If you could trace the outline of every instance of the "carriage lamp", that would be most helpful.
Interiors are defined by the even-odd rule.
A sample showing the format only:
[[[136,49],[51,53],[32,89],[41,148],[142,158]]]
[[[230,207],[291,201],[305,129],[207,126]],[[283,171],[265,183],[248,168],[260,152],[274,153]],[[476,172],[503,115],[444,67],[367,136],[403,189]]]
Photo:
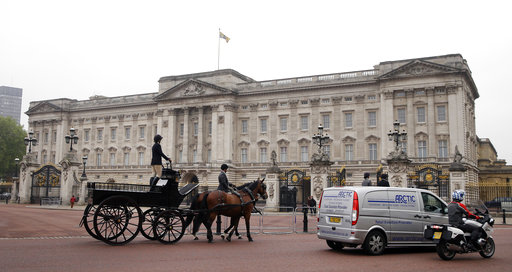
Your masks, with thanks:
[[[396,119],[393,124],[394,131],[392,131],[390,130],[388,134],[389,141],[394,141],[395,143],[395,149],[397,152],[400,148],[400,145],[401,143],[406,141],[407,139],[407,134],[404,129],[403,132],[400,133],[399,128],[400,128],[400,124]]]
[[[85,172],[86,164],[88,158],[87,156],[83,156],[82,158],[83,164],[83,172],[80,178],[81,181],[87,180],[87,177]]]
[[[78,136],[75,135],[75,130],[74,128],[70,128],[70,135],[66,135],[65,137],[66,143],[70,143],[70,153],[73,149],[72,148],[73,143],[77,144],[79,139]]]
[[[33,137],[34,133],[31,129],[28,133],[28,137],[25,137],[24,140],[24,144],[29,147],[28,153],[31,153],[31,148],[32,146],[36,146],[37,142],[37,139]]]

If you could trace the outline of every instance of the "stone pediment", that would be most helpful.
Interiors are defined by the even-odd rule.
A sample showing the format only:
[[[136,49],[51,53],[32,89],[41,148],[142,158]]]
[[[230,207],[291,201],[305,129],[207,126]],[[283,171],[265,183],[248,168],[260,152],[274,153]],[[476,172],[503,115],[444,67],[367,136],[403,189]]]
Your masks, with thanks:
[[[55,105],[51,103],[45,101],[29,109],[26,113],[27,114],[37,113],[54,112],[58,112],[62,111],[62,108]]]
[[[457,72],[462,72],[463,70],[444,65],[434,63],[422,60],[414,60],[400,67],[380,76],[379,79],[399,78],[420,76],[440,74],[450,73]]]
[[[231,94],[236,94],[236,92],[210,83],[195,79],[189,79],[156,96],[154,100],[159,101],[179,98],[182,99],[193,98],[198,97],[213,96]]]

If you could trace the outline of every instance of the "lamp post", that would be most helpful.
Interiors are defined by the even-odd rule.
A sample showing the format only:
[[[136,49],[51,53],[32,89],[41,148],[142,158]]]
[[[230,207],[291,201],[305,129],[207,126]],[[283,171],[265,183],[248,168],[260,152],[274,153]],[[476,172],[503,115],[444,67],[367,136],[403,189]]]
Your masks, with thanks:
[[[34,134],[32,130],[31,129],[28,133],[28,137],[25,137],[24,140],[24,144],[29,147],[29,149],[28,153],[30,154],[31,152],[31,148],[32,146],[36,146],[37,142],[37,139],[33,137]]]
[[[78,142],[79,137],[75,135],[75,130],[74,128],[70,128],[70,135],[66,135],[65,137],[66,143],[70,143],[70,153],[73,149],[72,150],[73,141],[76,145]]]
[[[82,158],[83,164],[83,172],[80,178],[81,181],[87,180],[87,177],[85,172],[86,164],[88,158],[87,156],[83,156]]]
[[[407,139],[407,134],[404,129],[403,132],[400,133],[399,128],[400,130],[400,124],[397,120],[393,122],[393,131],[390,130],[389,134],[388,132],[388,137],[390,141],[394,141],[395,143],[395,151],[397,152],[401,149],[400,144],[406,141]]]
[[[324,136],[323,131],[323,126],[320,124],[318,127],[318,133],[316,134],[312,137],[313,141],[314,144],[318,145],[319,149],[318,148],[318,153],[321,154],[323,153],[322,146],[324,146],[329,141],[330,137],[326,134]]]

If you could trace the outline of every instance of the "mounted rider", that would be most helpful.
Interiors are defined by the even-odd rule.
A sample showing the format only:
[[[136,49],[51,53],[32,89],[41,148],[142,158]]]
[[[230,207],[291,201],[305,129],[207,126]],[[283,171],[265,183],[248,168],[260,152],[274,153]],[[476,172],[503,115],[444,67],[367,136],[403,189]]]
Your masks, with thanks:
[[[217,190],[223,191],[228,193],[230,192],[236,195],[241,199],[240,195],[236,190],[235,184],[229,183],[226,173],[228,169],[229,168],[227,164],[222,164],[221,167],[221,171],[218,177],[219,184]]]
[[[478,227],[463,223],[463,217],[479,219],[480,217],[471,213],[463,203],[460,203],[463,201],[465,193],[463,190],[455,190],[452,194],[452,202],[448,206],[449,224],[454,226],[460,229],[465,232],[471,232],[471,241],[470,246],[478,247],[477,241],[480,236],[480,232]]]

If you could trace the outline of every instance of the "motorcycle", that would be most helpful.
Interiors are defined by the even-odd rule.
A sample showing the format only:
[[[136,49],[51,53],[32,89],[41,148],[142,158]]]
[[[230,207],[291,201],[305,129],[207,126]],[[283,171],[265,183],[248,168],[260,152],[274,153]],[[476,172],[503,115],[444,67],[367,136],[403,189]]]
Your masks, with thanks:
[[[424,237],[426,239],[433,240],[436,245],[436,251],[440,258],[444,260],[452,260],[458,252],[460,254],[477,252],[484,258],[489,258],[493,256],[495,252],[495,244],[492,237],[493,227],[495,221],[490,215],[488,210],[482,202],[479,202],[479,208],[475,207],[475,215],[479,215],[480,219],[464,219],[465,223],[480,228],[480,235],[476,246],[471,241],[471,233],[464,233],[464,231],[450,225],[444,225],[434,224],[425,226]]]

